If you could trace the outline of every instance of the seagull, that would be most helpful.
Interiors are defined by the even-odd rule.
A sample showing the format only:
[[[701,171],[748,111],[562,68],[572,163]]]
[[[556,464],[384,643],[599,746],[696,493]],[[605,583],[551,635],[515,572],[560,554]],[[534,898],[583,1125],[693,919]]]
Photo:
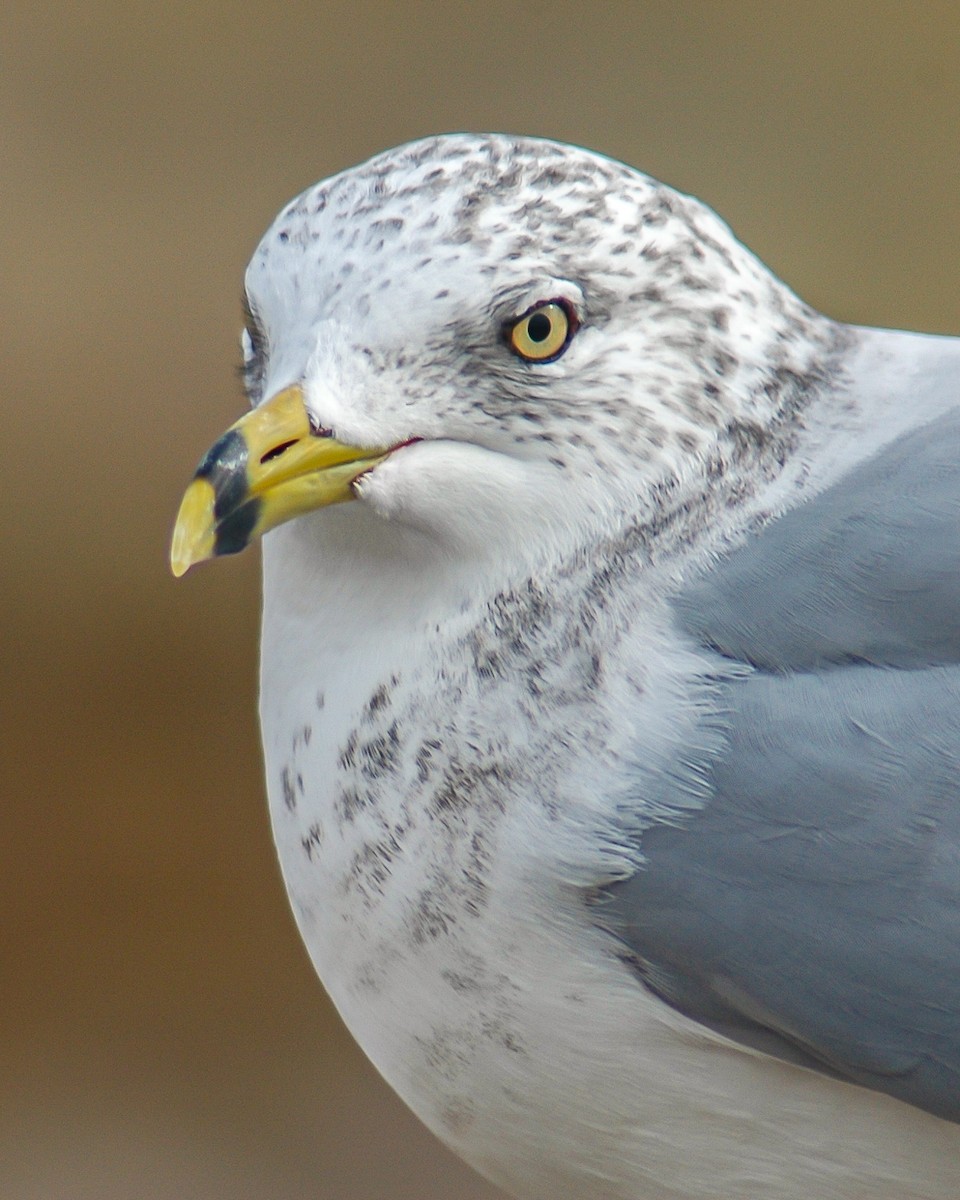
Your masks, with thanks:
[[[494,1184],[522,1200],[954,1200],[960,1193],[960,339],[854,327],[814,312],[752,255],[708,207],[616,161],[576,147],[522,136],[452,134],[403,145],[308,189],[279,213],[246,270],[243,370],[252,407],[204,456],[184,496],[170,552],[174,574],[265,537],[260,710],[272,827],[294,916],[319,976],[357,1041],[392,1087],[438,1137]]]

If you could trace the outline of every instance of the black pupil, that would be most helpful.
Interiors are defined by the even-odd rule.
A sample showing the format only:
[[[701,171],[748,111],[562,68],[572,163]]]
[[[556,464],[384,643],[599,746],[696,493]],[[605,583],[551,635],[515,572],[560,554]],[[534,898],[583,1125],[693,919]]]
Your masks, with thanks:
[[[529,318],[527,329],[528,335],[531,341],[539,343],[545,341],[551,333],[552,325],[550,318],[543,313],[535,313]]]

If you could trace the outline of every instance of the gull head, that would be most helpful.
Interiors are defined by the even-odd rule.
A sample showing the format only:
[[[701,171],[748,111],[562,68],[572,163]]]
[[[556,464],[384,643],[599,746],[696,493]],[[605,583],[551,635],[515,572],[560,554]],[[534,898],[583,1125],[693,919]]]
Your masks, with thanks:
[[[253,410],[210,448],[183,500],[171,557],[177,575],[201,559],[239,551],[253,538],[295,518],[304,536],[327,505],[352,500],[365,515],[357,529],[405,531],[448,554],[533,556],[572,550],[616,525],[648,519],[669,494],[680,496],[763,442],[816,369],[827,326],[741,246],[711,210],[623,164],[566,144],[500,135],[447,135],[397,148],[308,189],[284,208],[259,244],[245,276],[244,375]]]

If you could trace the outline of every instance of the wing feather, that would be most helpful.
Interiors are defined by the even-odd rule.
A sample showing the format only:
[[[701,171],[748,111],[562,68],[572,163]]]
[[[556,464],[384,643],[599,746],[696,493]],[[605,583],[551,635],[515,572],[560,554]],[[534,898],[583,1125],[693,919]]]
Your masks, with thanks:
[[[949,1120],[960,1121],[960,413],[953,412],[904,437],[826,491],[773,522],[676,599],[679,626],[706,649],[754,669],[724,685],[718,701],[728,733],[707,771],[709,801],[679,825],[658,824],[642,833],[643,866],[633,877],[611,887],[604,914],[645,984],[681,1011],[739,1041],[900,1098]]]

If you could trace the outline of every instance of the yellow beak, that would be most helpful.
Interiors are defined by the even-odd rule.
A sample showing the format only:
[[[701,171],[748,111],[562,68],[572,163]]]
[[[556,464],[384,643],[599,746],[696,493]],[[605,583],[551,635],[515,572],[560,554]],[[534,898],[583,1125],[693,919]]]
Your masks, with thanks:
[[[359,449],[312,430],[301,389],[295,385],[284,390],[231,426],[203,457],[183,497],[173,532],[170,558],[172,573],[179,578],[195,563],[243,550],[252,540],[280,524],[312,510],[355,498],[351,487],[358,477],[388,456],[390,449]]]

